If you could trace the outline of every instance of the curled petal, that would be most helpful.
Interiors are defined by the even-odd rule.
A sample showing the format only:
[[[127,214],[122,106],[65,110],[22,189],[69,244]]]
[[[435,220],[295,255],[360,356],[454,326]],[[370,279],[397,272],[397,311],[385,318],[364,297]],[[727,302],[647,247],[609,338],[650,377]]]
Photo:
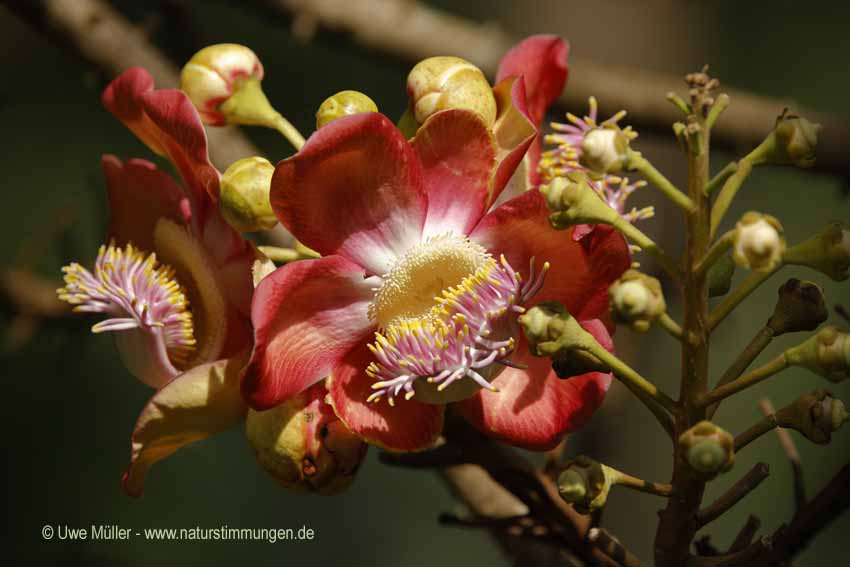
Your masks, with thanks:
[[[181,188],[164,172],[158,169],[153,163],[139,159],[131,159],[124,163],[113,155],[103,155],[102,166],[105,174],[109,199],[110,215],[109,235],[121,246],[131,243],[148,252],[153,249],[153,234],[155,225],[160,218],[166,218],[181,224],[188,224],[190,215],[189,205]]]
[[[510,76],[523,76],[527,94],[527,107],[534,124],[540,125],[548,108],[562,92],[568,76],[567,60],[569,52],[569,44],[556,35],[534,35],[523,40],[508,51],[500,63],[496,78],[497,83]]]
[[[510,77],[497,84],[494,88],[498,109],[498,116],[494,128],[494,134],[499,150],[497,154],[497,167],[492,186],[490,202],[500,202],[518,195],[530,186],[532,172],[522,160],[536,138],[537,132],[536,124],[529,114],[526,104],[525,86],[522,78]],[[505,195],[501,195],[509,183],[511,191]],[[518,175],[520,179],[512,179]]]
[[[276,215],[298,240],[323,255],[339,254],[363,266],[369,274],[385,274],[396,259],[421,238],[427,204],[421,168],[412,148],[395,126],[383,115],[376,113],[363,113],[338,119],[318,130],[296,155],[278,164],[272,180],[271,203]]]
[[[129,128],[153,151],[168,158],[180,173],[189,190],[194,207],[199,211],[206,206],[208,200],[216,201],[219,193],[219,174],[209,161],[206,134],[196,110],[184,93],[177,90],[155,90],[152,77],[145,69],[131,68],[114,79],[103,93],[103,102],[106,108]]]
[[[470,234],[470,238],[494,254],[504,253],[511,266],[526,266],[533,256],[538,264],[548,260],[551,266],[544,285],[535,297],[541,299],[562,302],[572,314],[580,320],[598,318],[608,311],[607,289],[630,267],[631,259],[629,249],[622,235],[609,227],[601,226],[577,243],[569,233],[554,230],[548,222],[549,210],[538,191],[530,191],[503,204],[488,214]]]
[[[330,374],[353,345],[363,342],[370,336],[373,326],[368,317],[367,312],[373,282],[364,278],[362,268],[340,256],[330,256],[318,259],[301,261],[285,265],[264,278],[255,290],[252,306],[252,321],[254,328],[254,351],[242,377],[242,391],[247,401],[256,409],[267,409],[289,399]]]
[[[483,432],[518,447],[537,451],[551,449],[568,433],[576,430],[585,424],[602,403],[612,379],[611,374],[589,373],[561,380],[552,371],[550,358],[533,357],[523,336],[511,361],[527,365],[527,369],[507,368],[492,382],[500,392],[481,390],[473,397],[458,403],[456,407],[467,420]],[[613,345],[603,323],[594,320],[581,323],[602,345],[611,350]]]
[[[135,497],[142,496],[146,474],[153,464],[169,456],[182,447],[225,430],[239,422],[248,409],[240,397],[238,375],[243,359],[224,359],[196,367],[182,374],[156,393],[142,411],[136,423],[132,437],[131,464],[122,479],[122,485],[128,494]]]
[[[434,236],[450,231],[462,234],[467,234],[483,215],[489,203],[489,184],[495,169],[496,146],[492,136],[478,114],[465,110],[454,109],[436,113],[429,117],[417,133],[411,144],[422,166],[428,199],[428,211],[424,236]]]
[[[371,443],[391,451],[417,451],[431,447],[439,437],[443,427],[444,406],[421,403],[413,399],[409,400],[401,399],[391,407],[385,399],[374,403],[365,401],[373,391],[371,387],[373,381],[364,370],[374,358],[364,341],[353,348],[331,374],[329,389],[332,404],[336,413],[349,430]]]

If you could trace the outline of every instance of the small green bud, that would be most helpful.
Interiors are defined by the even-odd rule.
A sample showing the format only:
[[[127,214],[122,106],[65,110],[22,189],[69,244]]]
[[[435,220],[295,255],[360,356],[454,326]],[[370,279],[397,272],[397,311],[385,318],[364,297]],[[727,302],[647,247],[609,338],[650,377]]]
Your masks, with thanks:
[[[840,382],[850,378],[850,334],[830,324],[801,344],[786,351],[785,356],[790,364],[807,368],[813,372],[824,377],[833,382]]]
[[[219,206],[222,215],[238,232],[251,232],[271,229],[278,223],[270,204],[269,196],[271,179],[274,172],[274,166],[266,159],[259,157],[251,157],[239,160],[230,165],[222,176]]]
[[[618,213],[606,204],[588,184],[586,175],[582,172],[570,172],[564,177],[556,177],[550,183],[543,185],[539,189],[552,213],[549,218],[551,226],[559,231],[578,224],[589,223],[616,224],[620,218]]]
[[[533,355],[541,357],[560,354],[573,349],[582,349],[595,340],[561,304],[554,302],[543,302],[530,309],[518,318],[518,322],[522,327],[529,344],[529,348]]]
[[[744,268],[759,271],[772,271],[782,260],[782,255],[785,250],[785,242],[781,235],[782,227],[778,220],[769,215],[755,212],[749,212],[743,216],[737,224],[733,239],[733,250],[732,257],[736,264]]]
[[[842,281],[850,278],[850,232],[844,229],[841,222],[832,222],[813,237],[788,249],[783,256],[784,261],[789,264],[808,266],[824,274],[836,281]]]
[[[772,329],[774,336],[779,336],[786,333],[814,330],[827,320],[828,312],[823,291],[821,287],[815,283],[792,278],[780,287],[778,300],[773,313],[768,322],[768,326]]]
[[[352,90],[343,90],[325,99],[319,107],[316,113],[316,128],[319,129],[332,121],[343,117],[360,113],[374,112],[378,112],[378,108],[374,101],[366,95],[360,92]]]
[[[736,268],[736,264],[730,255],[724,255],[708,270],[707,277],[709,289],[709,297],[720,297],[726,295],[730,290],[732,281]]]
[[[558,477],[558,487],[559,493],[564,500],[571,503],[576,503],[584,500],[587,493],[587,485],[584,476],[578,472],[572,469],[567,469]]]
[[[831,435],[841,427],[848,419],[848,413],[843,402],[833,397],[831,393],[823,389],[819,389],[804,395],[791,404],[779,410],[775,415],[776,421],[779,426],[796,430],[806,437],[809,441],[823,446],[831,441]]]
[[[627,324],[637,332],[646,332],[654,321],[666,312],[666,304],[660,282],[655,278],[646,275],[634,270],[628,270],[622,277],[609,288],[609,298],[615,321]]]
[[[580,455],[566,465],[565,470],[558,476],[558,488],[560,496],[567,502],[572,503],[575,509],[581,513],[586,514],[605,506],[611,487],[615,484],[620,476],[619,472],[587,456]]]
[[[811,167],[815,162],[815,153],[820,125],[812,123],[805,119],[794,115],[783,113],[777,120],[772,136],[774,137],[774,145],[765,157],[767,162],[777,164],[790,164],[802,167]]]
[[[711,477],[731,469],[735,461],[734,446],[734,439],[729,433],[708,421],[702,421],[683,433],[679,439],[679,444],[683,457],[693,470],[706,476]]]
[[[592,172],[602,174],[613,174],[622,171],[628,162],[629,139],[617,126],[604,126],[592,129],[586,133],[582,141],[581,154],[579,159],[581,164]]]

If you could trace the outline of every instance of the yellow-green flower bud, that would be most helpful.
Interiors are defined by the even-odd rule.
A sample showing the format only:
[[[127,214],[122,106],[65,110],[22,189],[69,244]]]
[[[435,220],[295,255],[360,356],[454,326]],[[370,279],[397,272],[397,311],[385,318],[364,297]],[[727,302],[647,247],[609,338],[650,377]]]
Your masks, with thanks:
[[[316,112],[316,128],[318,129],[336,119],[355,114],[369,112],[378,112],[377,106],[371,98],[360,92],[352,90],[343,90],[325,99]]]
[[[620,218],[618,213],[606,204],[590,186],[584,172],[569,172],[565,177],[556,177],[550,183],[543,185],[539,189],[552,213],[549,218],[551,226],[556,229],[561,230],[577,224],[589,223],[616,224]]]
[[[815,162],[815,153],[820,125],[812,123],[803,118],[783,113],[777,120],[773,133],[774,145],[765,157],[768,162],[776,164],[791,164],[801,167],[811,167]]]
[[[833,382],[840,382],[850,378],[850,334],[830,324],[801,344],[786,351],[785,356],[790,364],[807,368],[813,372],[822,376]]]
[[[529,345],[530,351],[536,356],[551,356],[557,353],[574,349],[581,349],[596,341],[561,304],[554,302],[542,302],[529,310],[518,318],[518,322],[522,326]]]
[[[558,488],[560,496],[567,502],[572,503],[575,509],[581,513],[586,514],[605,506],[611,487],[616,483],[619,473],[613,469],[587,456],[581,455],[567,464],[567,468],[558,477]]]
[[[637,332],[646,332],[654,321],[666,312],[666,304],[660,282],[655,278],[646,275],[634,270],[628,270],[622,277],[609,288],[609,298],[615,321],[627,324]]]
[[[733,437],[727,432],[708,421],[701,421],[681,435],[678,441],[682,456],[693,470],[706,476],[712,477],[719,473],[728,471],[732,468],[735,458]]]
[[[617,173],[623,170],[628,160],[629,139],[617,126],[611,127],[600,127],[592,129],[585,134],[582,143],[579,162],[593,172],[601,174],[608,173]]]
[[[756,212],[750,212],[745,214],[737,224],[733,238],[733,250],[732,257],[736,264],[744,268],[759,271],[769,271],[775,268],[782,260],[782,255],[785,250],[785,242],[781,235],[782,225],[772,216]]]
[[[219,206],[221,214],[233,228],[240,232],[251,232],[272,229],[278,222],[271,207],[269,197],[271,179],[274,172],[274,166],[266,159],[259,157],[251,157],[239,160],[230,165],[222,176]]]
[[[220,106],[233,95],[241,82],[254,77],[258,82],[263,76],[263,67],[255,53],[246,46],[235,44],[217,44],[200,49],[181,70],[180,87],[189,97],[205,123],[218,126],[227,124],[227,117],[220,111]]]
[[[489,128],[494,125],[497,114],[496,101],[489,83],[481,70],[466,60],[457,57],[439,56],[426,59],[417,64],[409,73],[407,81],[407,89],[414,118],[421,125],[430,116],[439,111],[449,109],[466,109],[476,112]]]
[[[784,261],[789,264],[806,266],[821,272],[836,281],[842,281],[850,278],[850,234],[840,222],[832,222],[813,237],[788,249],[783,257]]]
[[[260,464],[279,484],[288,489],[329,494],[337,493],[350,485],[366,452],[366,444],[344,427],[324,400],[326,392],[324,385],[320,383],[298,396],[271,409],[261,412],[249,410],[246,419],[246,435]]]

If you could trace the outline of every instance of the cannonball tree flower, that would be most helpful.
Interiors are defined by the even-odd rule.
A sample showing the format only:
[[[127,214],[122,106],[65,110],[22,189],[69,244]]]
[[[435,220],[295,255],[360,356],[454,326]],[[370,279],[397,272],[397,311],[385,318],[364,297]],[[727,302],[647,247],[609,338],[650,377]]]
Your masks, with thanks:
[[[150,162],[136,158],[123,163],[109,154],[102,161],[107,183],[110,215],[109,243],[102,247],[92,271],[75,263],[65,268],[65,286],[59,294],[79,311],[101,314],[107,318],[93,327],[93,331],[114,331],[119,354],[130,372],[157,391],[143,410],[133,432],[131,463],[122,483],[130,495],[141,495],[144,476],[151,465],[189,442],[209,436],[240,421],[247,409],[239,394],[238,374],[252,343],[248,308],[253,288],[251,268],[256,257],[253,246],[232,229],[221,216],[217,205],[220,175],[208,160],[206,136],[197,112],[185,94],[176,90],[155,90],[151,76],[145,70],[136,68],[123,73],[108,86],[102,98],[106,107],[156,153],[168,158],[182,177],[182,186]]]
[[[434,443],[441,431],[446,403],[450,403],[475,426],[492,436],[529,449],[546,449],[586,421],[601,402],[611,380],[608,374],[588,373],[563,381],[554,376],[548,360],[532,357],[515,319],[535,297],[560,301],[603,342],[610,343],[606,328],[596,320],[607,311],[607,288],[629,267],[630,257],[624,238],[611,230],[600,230],[579,244],[549,227],[547,206],[538,192],[527,192],[487,213],[505,185],[495,183],[498,147],[492,132],[475,112],[453,108],[430,115],[411,142],[385,117],[375,112],[337,119],[315,132],[298,154],[278,164],[272,181],[271,204],[280,221],[298,240],[324,256],[283,266],[264,278],[256,289],[252,304],[255,346],[243,375],[242,390],[247,401],[256,409],[272,408],[329,376],[330,403],[346,427],[370,442],[397,451],[424,449]]]

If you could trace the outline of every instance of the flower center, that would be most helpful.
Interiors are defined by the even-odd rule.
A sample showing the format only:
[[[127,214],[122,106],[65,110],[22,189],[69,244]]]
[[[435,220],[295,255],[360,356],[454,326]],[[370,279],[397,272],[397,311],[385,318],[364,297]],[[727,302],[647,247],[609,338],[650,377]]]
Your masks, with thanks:
[[[373,302],[373,314],[384,330],[369,347],[377,359],[365,370],[374,381],[368,401],[376,402],[385,397],[392,406],[396,396],[403,394],[408,400],[417,395],[422,402],[445,403],[468,397],[481,388],[498,391],[486,378],[493,378],[510,362],[507,358],[516,346],[515,327],[512,316],[525,311],[522,305],[541,288],[549,263],[536,276],[532,259],[529,280],[524,283],[502,255],[499,263],[482,248],[463,237],[437,237],[415,250],[417,262],[411,261],[409,253],[388,275]],[[396,287],[400,281],[410,282],[409,296]],[[448,249],[449,241],[458,244],[451,254]],[[417,261],[424,258],[431,260],[432,264]],[[388,283],[394,284],[382,295]],[[442,394],[451,385],[453,390]],[[403,303],[408,296],[411,304]]]
[[[413,247],[383,276],[382,281],[369,308],[369,317],[377,322],[382,330],[393,324],[427,317],[442,291],[458,285],[467,277],[492,260],[484,248],[461,235],[449,233],[433,237]]]
[[[185,363],[194,351],[196,343],[193,330],[193,321],[185,290],[175,278],[175,271],[171,266],[159,264],[155,254],[147,255],[129,243],[122,249],[112,243],[100,247],[93,273],[76,262],[63,268],[65,287],[58,290],[59,298],[75,306],[74,311],[108,314],[109,318],[94,325],[91,329],[94,333],[135,329],[161,336],[169,358],[175,364],[179,366]]]

